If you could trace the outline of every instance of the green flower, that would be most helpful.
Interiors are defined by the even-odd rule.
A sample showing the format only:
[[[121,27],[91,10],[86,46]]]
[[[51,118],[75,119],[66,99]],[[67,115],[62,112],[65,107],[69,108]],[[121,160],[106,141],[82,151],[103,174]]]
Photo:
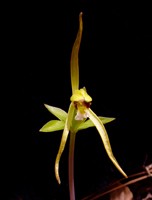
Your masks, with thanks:
[[[123,176],[127,177],[127,176],[118,163],[116,159],[113,154],[107,132],[103,125],[114,120],[116,118],[113,118],[98,116],[92,111],[90,107],[92,102],[92,98],[87,94],[85,87],[79,89],[79,73],[78,56],[82,34],[83,25],[82,20],[82,13],[80,13],[79,18],[79,29],[72,49],[70,66],[71,72],[71,77],[72,95],[70,99],[71,102],[67,113],[62,109],[45,104],[45,106],[48,110],[50,112],[58,118],[57,120],[52,120],[46,123],[40,130],[42,132],[52,132],[56,131],[63,130],[60,146],[58,151],[55,163],[55,175],[58,183],[61,183],[59,172],[59,163],[60,159],[65,147],[69,133],[70,133],[72,139],[71,140],[69,148],[69,151],[73,152],[75,136],[78,131],[91,127],[95,126],[98,131],[101,138],[106,151],[109,157],[113,163]],[[70,159],[75,159],[72,152],[69,156],[71,155]],[[73,181],[69,178],[70,183]]]

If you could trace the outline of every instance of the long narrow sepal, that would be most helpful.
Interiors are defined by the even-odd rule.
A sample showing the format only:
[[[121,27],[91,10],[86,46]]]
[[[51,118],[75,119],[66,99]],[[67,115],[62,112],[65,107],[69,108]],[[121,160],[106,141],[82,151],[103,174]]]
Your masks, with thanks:
[[[104,145],[106,151],[109,157],[118,170],[127,178],[127,176],[118,163],[113,154],[109,139],[107,132],[102,122],[94,112],[89,108],[90,109],[86,109],[86,111],[91,121],[93,122],[97,129],[100,135]]]
[[[74,106],[72,102],[69,107],[68,115],[66,120],[65,125],[62,136],[59,149],[58,152],[55,163],[55,175],[58,182],[60,184],[61,182],[59,174],[59,164],[60,158],[62,154],[62,153],[64,150],[65,146],[69,133],[71,124],[73,117],[75,107]]]
[[[82,17],[82,12],[80,12],[79,17],[79,27],[77,35],[74,43],[73,46],[71,54],[70,66],[71,70],[71,82],[72,88],[72,92],[73,94],[75,90],[79,89],[79,70],[78,55],[81,41],[82,35],[83,26]]]

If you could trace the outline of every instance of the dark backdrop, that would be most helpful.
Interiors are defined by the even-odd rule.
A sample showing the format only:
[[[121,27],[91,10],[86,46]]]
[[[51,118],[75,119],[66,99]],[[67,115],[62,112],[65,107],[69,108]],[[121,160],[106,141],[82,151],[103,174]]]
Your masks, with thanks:
[[[109,117],[116,117],[116,120],[106,125],[114,154],[119,163],[127,174],[134,173],[144,166],[152,162],[151,133],[151,89],[152,35],[150,30],[151,26],[151,10],[149,5],[113,4],[94,1],[78,0],[80,1],[60,1],[48,3],[13,3],[5,6],[3,19],[4,25],[4,46],[3,51],[4,55],[2,88],[4,91],[2,108],[5,114],[4,138],[3,143],[6,188],[7,199],[43,200],[68,199],[68,142],[61,158],[60,169],[62,184],[58,185],[54,175],[54,164],[59,145],[62,132],[46,133],[40,133],[39,129],[48,121],[55,118],[44,107],[44,103],[62,108],[67,111],[70,101],[71,92],[70,73],[70,55],[78,28],[78,18],[79,12],[83,11],[83,33],[79,55],[80,77],[80,87],[85,86],[93,99],[91,107],[96,114]],[[108,185],[110,181],[123,178],[108,158],[98,133],[94,127],[77,133],[75,155],[75,176],[76,194],[78,199]]]

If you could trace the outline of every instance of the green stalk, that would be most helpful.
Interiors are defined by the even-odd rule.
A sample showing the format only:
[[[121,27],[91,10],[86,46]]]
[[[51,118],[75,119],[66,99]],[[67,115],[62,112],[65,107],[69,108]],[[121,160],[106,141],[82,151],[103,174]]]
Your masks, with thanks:
[[[74,152],[75,144],[76,132],[72,132],[71,130],[70,134],[70,138],[69,151],[69,171],[68,169],[69,173],[69,188],[70,196],[70,200],[75,200],[75,192],[74,177]]]

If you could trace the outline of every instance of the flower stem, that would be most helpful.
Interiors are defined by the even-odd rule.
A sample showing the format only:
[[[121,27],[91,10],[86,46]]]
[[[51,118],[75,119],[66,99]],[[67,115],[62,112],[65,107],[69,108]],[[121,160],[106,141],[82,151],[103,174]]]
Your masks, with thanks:
[[[70,144],[69,149],[69,171],[68,169],[69,173],[69,188],[70,196],[70,200],[75,200],[75,193],[74,178],[74,153],[75,141],[76,133],[74,132],[70,132],[70,142],[69,146]]]

